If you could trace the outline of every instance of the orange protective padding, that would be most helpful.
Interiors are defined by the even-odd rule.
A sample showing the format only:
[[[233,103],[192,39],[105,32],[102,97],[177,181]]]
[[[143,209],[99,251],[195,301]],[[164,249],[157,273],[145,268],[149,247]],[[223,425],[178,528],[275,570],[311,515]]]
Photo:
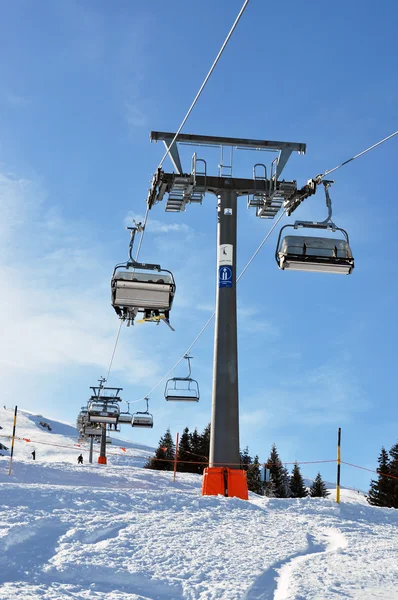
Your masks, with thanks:
[[[203,472],[202,489],[202,495],[216,495],[220,494],[224,496],[225,495],[224,472],[225,469],[222,467],[206,467]]]
[[[227,468],[228,478],[228,497],[237,497],[241,499],[248,500],[248,489],[246,473],[244,470],[233,469]]]
[[[98,464],[107,464],[107,458],[102,456],[99,456],[98,459]]]

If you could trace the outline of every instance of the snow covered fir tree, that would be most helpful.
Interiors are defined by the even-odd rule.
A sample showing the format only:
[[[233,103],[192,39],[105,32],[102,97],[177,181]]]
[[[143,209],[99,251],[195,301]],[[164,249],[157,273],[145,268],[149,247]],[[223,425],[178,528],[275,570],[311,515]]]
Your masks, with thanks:
[[[370,488],[367,498],[369,503],[374,506],[394,508],[398,508],[398,442],[391,447],[388,453],[383,446],[378,459],[378,466],[377,471],[379,479],[371,481]]]
[[[321,475],[318,471],[318,473],[312,484],[310,488],[310,492],[309,492],[311,497],[316,497],[325,498],[331,494],[329,493],[327,489],[325,484],[322,479]]]
[[[308,491],[305,485],[303,477],[302,477],[299,465],[296,462],[293,468],[292,473],[290,480],[290,497],[295,498],[303,498],[308,496]]]
[[[309,490],[307,488],[298,463],[295,463],[290,476],[280,458],[275,442],[271,449],[267,463],[262,465],[257,455],[253,458],[250,454],[247,445],[240,453],[240,464],[242,469],[246,471],[248,487],[249,491],[269,497],[284,498],[303,498],[308,496],[315,497],[327,497],[329,493],[319,472]],[[210,448],[210,424],[208,424],[200,435],[196,427],[192,433],[186,426],[179,439],[177,461],[177,472],[188,473],[202,474],[204,469],[208,464]],[[176,449],[169,427],[160,439],[154,457],[149,459],[145,465],[146,469],[173,471]],[[267,482],[263,481],[261,475],[263,467],[269,469],[270,476]]]

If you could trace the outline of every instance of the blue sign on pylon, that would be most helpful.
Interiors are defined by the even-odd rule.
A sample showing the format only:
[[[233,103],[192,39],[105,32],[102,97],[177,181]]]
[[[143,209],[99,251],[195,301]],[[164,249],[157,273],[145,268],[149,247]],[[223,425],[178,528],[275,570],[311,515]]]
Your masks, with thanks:
[[[232,287],[233,271],[233,267],[231,266],[220,266],[219,269],[219,287],[222,288],[228,287]]]

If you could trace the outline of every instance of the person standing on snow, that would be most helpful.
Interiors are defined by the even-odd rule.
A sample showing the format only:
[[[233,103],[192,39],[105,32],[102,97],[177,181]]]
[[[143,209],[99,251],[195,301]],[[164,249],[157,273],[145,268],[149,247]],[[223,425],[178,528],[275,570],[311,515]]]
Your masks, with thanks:
[[[83,464],[83,458],[82,454],[80,454],[77,459],[78,464]]]
[[[34,461],[36,457],[36,453],[34,449],[31,454],[32,456],[32,458]]]

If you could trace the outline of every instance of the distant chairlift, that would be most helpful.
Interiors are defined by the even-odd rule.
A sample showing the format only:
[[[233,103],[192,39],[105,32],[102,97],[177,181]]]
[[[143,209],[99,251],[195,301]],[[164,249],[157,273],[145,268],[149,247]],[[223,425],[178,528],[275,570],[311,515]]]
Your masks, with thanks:
[[[143,232],[143,227],[139,223],[137,226],[130,228],[131,234],[129,249],[130,260],[126,263],[116,265],[111,282],[111,303],[120,320],[127,321],[127,325],[133,324],[134,320],[138,313],[143,313],[142,321],[157,322],[163,320],[172,329],[169,322],[169,312],[172,306],[176,288],[175,282],[171,272],[163,269],[159,265],[142,263],[135,261],[132,254],[134,239],[136,231]],[[159,271],[158,275],[152,272]]]
[[[119,418],[120,410],[118,403],[115,402],[103,401],[99,398],[98,399],[94,399],[89,402],[88,409],[89,419],[90,423],[103,423],[116,424]]]
[[[132,415],[131,423],[132,427],[153,428],[153,415],[149,413],[148,402],[149,404],[149,398],[146,397],[146,411],[141,411],[143,412],[138,411]]]
[[[200,397],[199,389],[199,385],[197,381],[191,378],[191,368],[190,361],[192,357],[185,355],[184,357],[188,362],[188,373],[187,377],[175,377],[166,381],[165,392],[165,399],[168,401],[193,402],[198,402]]]
[[[323,181],[328,211],[328,216],[323,222],[299,221],[283,226],[279,235],[275,256],[279,269],[284,269],[342,274],[351,274],[354,267],[354,260],[350,246],[347,232],[335,225],[332,221],[332,205],[328,189],[334,181]],[[342,232],[344,239],[321,237],[297,236],[286,236],[281,240],[282,232],[286,227],[301,228],[308,228]]]
[[[118,423],[123,424],[130,424],[132,420],[132,415],[129,413],[125,413],[121,412],[118,419]]]

